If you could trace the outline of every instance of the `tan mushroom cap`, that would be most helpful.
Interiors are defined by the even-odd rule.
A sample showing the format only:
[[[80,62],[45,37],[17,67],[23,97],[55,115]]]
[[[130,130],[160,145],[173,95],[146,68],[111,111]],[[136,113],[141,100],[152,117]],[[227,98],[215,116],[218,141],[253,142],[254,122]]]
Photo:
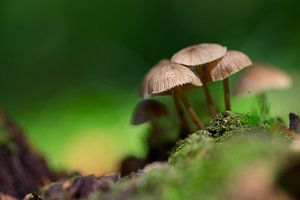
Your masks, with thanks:
[[[207,64],[205,70],[208,81],[217,81],[222,80],[252,64],[252,62],[248,56],[241,52],[237,51],[231,51],[233,50],[226,52],[225,56],[217,60]]]
[[[151,121],[155,119],[160,117],[167,116],[169,113],[166,107],[161,103],[153,99],[148,99],[142,101],[136,106],[131,123],[131,124],[136,125],[138,125],[146,122]]]
[[[237,95],[235,96],[242,95],[248,93],[259,93],[272,89],[284,89],[288,88],[292,85],[292,81],[289,75],[280,70],[265,64],[255,64],[249,68],[245,74],[241,77],[236,86],[234,94]]]
[[[150,96],[148,92],[148,85],[149,81],[154,73],[158,68],[163,66],[165,65],[169,65],[171,63],[169,59],[163,59],[160,61],[149,70],[145,76],[140,88],[140,97],[143,99],[145,99],[149,97]]]
[[[200,44],[187,47],[175,53],[171,59],[172,62],[189,66],[195,66],[205,64],[211,62],[220,58],[224,56],[227,50],[226,47],[224,47],[218,44],[208,43],[202,43],[204,44]]]
[[[172,63],[170,64],[164,65],[160,67],[156,70],[155,71],[148,82],[147,93],[151,95],[163,94],[167,93],[167,94],[171,93],[171,89],[175,88],[176,86],[191,87],[196,86],[200,86],[203,84],[200,80],[191,70],[184,66],[178,64]]]

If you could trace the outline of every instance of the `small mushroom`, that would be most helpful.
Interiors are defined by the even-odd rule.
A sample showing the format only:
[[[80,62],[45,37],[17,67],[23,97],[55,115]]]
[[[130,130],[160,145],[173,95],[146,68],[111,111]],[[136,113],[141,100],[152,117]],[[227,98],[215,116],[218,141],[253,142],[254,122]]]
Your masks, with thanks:
[[[148,93],[148,88],[147,90],[149,80],[150,80],[152,76],[155,72],[158,69],[162,66],[167,65],[171,62],[167,59],[163,59],[160,61],[149,70],[145,76],[141,86],[140,89],[140,97],[143,99],[145,99],[151,96]]]
[[[146,75],[142,83],[140,90],[140,96],[143,100],[151,96],[150,95],[148,92],[148,85],[149,81],[155,72],[156,71],[162,66],[171,64],[171,62],[167,59],[162,59],[161,61],[157,63],[154,67],[152,67]],[[175,90],[172,95],[173,97],[174,104],[179,118],[181,127],[181,137],[184,138],[191,132],[188,122],[185,117],[184,114],[184,112],[178,100],[178,98]]]
[[[286,89],[292,86],[292,81],[289,75],[282,71],[271,66],[266,64],[259,63],[251,66],[246,72],[239,80],[236,86],[234,94],[237,96],[249,93],[262,93],[266,91],[266,90],[275,89]]]
[[[178,96],[176,93],[176,91],[173,91],[173,96],[172,94],[174,104],[177,112],[178,117],[179,115],[180,125],[180,138],[183,139],[187,137],[191,132],[191,129],[188,122],[185,117],[184,112],[181,106],[179,101]]]
[[[197,86],[201,86],[202,84],[199,78],[190,70],[184,66],[177,64],[173,63],[169,63],[157,68],[149,80],[147,89],[147,93],[152,96],[165,94],[169,95],[173,95],[178,94],[182,101],[188,113],[196,125],[198,129],[202,129],[205,127],[187,100],[184,94],[184,90]]]
[[[191,68],[195,67],[195,69],[199,75],[200,78],[203,84],[203,87],[209,110],[212,117],[216,116],[216,110],[207,85],[207,81],[204,72],[205,64],[209,63],[222,57],[226,54],[227,48],[217,44],[203,43],[205,44],[200,44],[187,47],[175,53],[171,59],[172,62],[180,64],[187,66]]]
[[[265,117],[269,111],[266,99],[265,91],[273,89],[286,89],[292,86],[292,81],[289,75],[284,72],[269,65],[260,63],[259,64],[255,64],[250,67],[246,72],[239,80],[236,85],[235,92],[234,90],[234,95],[237,96],[248,94],[258,94],[260,105],[261,107],[262,117]]]
[[[156,100],[152,99],[147,99],[139,102],[135,109],[131,123],[131,124],[136,125],[142,124],[149,121],[153,121],[155,119],[160,117],[167,116],[169,113],[166,107],[161,103]]]
[[[237,51],[228,51],[225,55],[225,56],[217,60],[207,64],[205,72],[206,72],[206,77],[209,79],[206,81],[218,81],[223,80],[224,95],[225,107],[227,111],[231,111],[230,98],[229,80],[227,79],[233,74],[234,74],[239,71],[252,64],[252,63],[248,56],[241,52]]]
[[[143,163],[152,160],[157,160],[166,159],[170,150],[169,143],[172,141],[168,139],[170,138],[163,137],[162,133],[168,132],[159,122],[158,118],[169,115],[167,108],[161,103],[156,100],[152,99],[147,99],[139,102],[135,109],[131,123],[131,124],[136,125],[142,124],[148,122],[150,126],[149,133],[147,137],[147,149],[146,158],[142,159],[133,157],[129,159],[125,159],[122,163],[121,168],[122,175],[126,175],[128,172],[135,171],[145,164]]]

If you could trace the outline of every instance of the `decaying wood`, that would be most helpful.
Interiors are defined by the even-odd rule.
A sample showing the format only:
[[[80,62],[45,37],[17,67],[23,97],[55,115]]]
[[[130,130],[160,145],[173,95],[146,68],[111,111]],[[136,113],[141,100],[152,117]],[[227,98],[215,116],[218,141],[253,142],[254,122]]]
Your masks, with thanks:
[[[32,148],[26,139],[21,129],[10,119],[2,111],[0,114],[0,124],[1,134],[5,134],[4,136],[8,138],[9,144],[0,144],[0,192],[6,195],[9,195],[18,199],[23,198],[27,193],[35,191],[40,187],[46,182],[54,180],[55,177],[48,167],[43,157],[35,151]]]
[[[299,116],[294,113],[290,113],[289,116],[290,123],[289,124],[289,130],[293,131],[297,133],[300,133],[300,121]]]

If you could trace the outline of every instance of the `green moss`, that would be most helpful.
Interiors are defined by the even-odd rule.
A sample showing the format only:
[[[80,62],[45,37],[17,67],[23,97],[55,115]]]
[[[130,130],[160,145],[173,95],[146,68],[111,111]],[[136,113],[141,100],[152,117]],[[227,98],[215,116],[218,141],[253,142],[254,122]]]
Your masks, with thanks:
[[[209,151],[211,151],[213,145],[212,142],[223,142],[235,135],[242,134],[248,134],[250,127],[259,124],[259,120],[256,116],[248,114],[235,113],[227,111],[226,112],[220,113],[213,119],[207,127],[207,130],[197,132],[191,135],[186,139],[177,143],[175,150],[171,154],[169,161],[171,164],[178,163],[182,164],[184,162],[188,161],[196,156],[200,157],[209,155]],[[211,136],[213,136],[213,140]]]
[[[217,115],[210,123],[207,127],[207,129],[210,133],[211,135],[215,137],[222,136],[225,132],[233,130],[240,128],[249,127],[258,125],[260,121],[258,117],[257,116],[246,113],[247,114],[239,113],[234,113],[229,111],[225,111],[225,112],[217,114]]]
[[[177,146],[170,156],[169,161],[170,165],[165,169],[154,169],[147,173],[142,174],[134,178],[124,180],[117,184],[107,193],[100,193],[94,196],[95,199],[112,200],[110,199],[157,200],[163,199],[168,200],[197,199],[223,199],[234,176],[240,171],[254,163],[263,162],[274,175],[281,160],[288,152],[286,137],[279,133],[278,129],[272,129],[274,123],[261,122],[254,116],[229,112],[225,112],[218,115],[210,124],[207,131],[199,131],[191,135],[183,141],[178,142]],[[212,132],[216,134],[212,136]]]
[[[164,199],[168,200],[193,199],[215,199],[220,199],[226,192],[227,186],[231,180],[232,176],[244,168],[251,166],[252,163],[263,162],[267,164],[269,169],[275,171],[280,160],[287,152],[286,147],[287,143],[283,138],[279,137],[270,138],[263,134],[249,135],[238,135],[226,143],[214,143],[205,136],[202,137],[200,134],[193,134],[188,140],[180,151],[176,152],[177,156],[181,150],[183,154],[179,158],[173,155],[172,161],[174,164],[165,169],[157,169],[133,179],[129,179],[116,185],[110,192],[98,194],[95,199],[111,200],[109,199],[131,199],[136,200],[140,199],[151,200]],[[194,156],[187,163],[185,159],[182,159],[183,155],[190,155],[187,146],[191,144],[194,145],[195,141],[206,144],[207,141],[209,145],[215,144],[211,147],[210,156],[195,156],[196,149],[190,148]],[[203,146],[199,145],[199,151],[203,150]],[[177,163],[183,160],[179,166]]]
[[[177,146],[169,158],[169,162],[172,164],[176,164],[177,163],[182,165],[189,161],[195,157],[199,157],[208,156],[208,154],[213,144],[212,145],[213,140],[212,138],[208,136],[208,132],[206,131],[199,131],[195,133],[194,133],[184,140],[180,141],[176,146]]]

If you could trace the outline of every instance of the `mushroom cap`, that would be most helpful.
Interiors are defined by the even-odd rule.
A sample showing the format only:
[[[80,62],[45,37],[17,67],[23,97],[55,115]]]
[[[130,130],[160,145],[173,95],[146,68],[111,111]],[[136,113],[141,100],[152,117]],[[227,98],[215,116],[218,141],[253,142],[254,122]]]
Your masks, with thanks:
[[[239,80],[236,86],[234,93],[235,96],[242,95],[248,93],[260,93],[270,89],[284,89],[288,88],[292,85],[292,81],[289,75],[280,70],[265,64],[255,64],[249,68],[246,72]]]
[[[217,81],[222,80],[239,71],[246,67],[251,66],[252,62],[248,56],[241,52],[237,51],[231,51],[233,50],[226,52],[225,56],[206,65],[205,71],[207,78],[208,81]]]
[[[208,43],[202,43],[204,44],[200,44],[187,47],[175,53],[171,59],[172,62],[185,65],[188,66],[195,66],[205,64],[211,62],[220,58],[224,56],[227,50],[226,47],[224,47],[218,44]]]
[[[142,99],[146,99],[147,98],[150,96],[148,92],[148,85],[149,81],[154,73],[159,67],[170,64],[171,63],[169,59],[163,59],[161,60],[149,70],[145,76],[140,88],[140,96]]]
[[[149,80],[147,89],[148,94],[152,95],[165,94],[172,94],[172,93],[171,89],[175,88],[177,86],[183,86],[184,88],[185,89],[191,87],[197,86],[201,86],[203,84],[200,80],[191,70],[184,66],[178,64],[172,63],[157,68]]]
[[[155,119],[163,116],[167,116],[169,113],[167,109],[163,104],[156,100],[152,99],[146,99],[148,100],[143,100],[139,102],[135,109],[131,123],[131,124],[136,125],[138,125],[146,122],[151,121]]]

